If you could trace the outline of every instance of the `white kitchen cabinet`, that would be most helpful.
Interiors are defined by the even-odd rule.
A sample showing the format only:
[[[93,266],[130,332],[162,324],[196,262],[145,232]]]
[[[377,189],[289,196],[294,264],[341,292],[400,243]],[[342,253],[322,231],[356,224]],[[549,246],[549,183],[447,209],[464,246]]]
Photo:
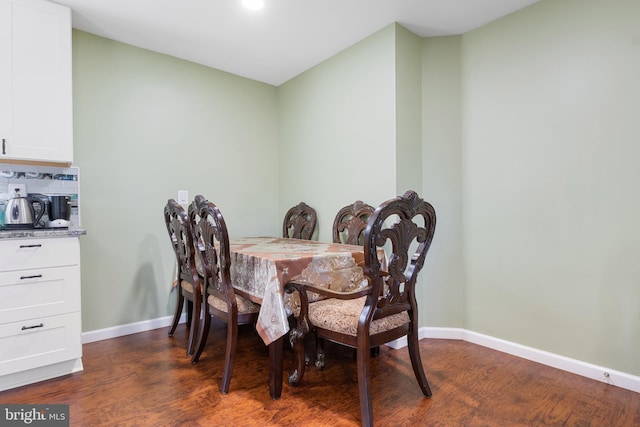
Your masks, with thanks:
[[[68,7],[42,0],[0,0],[0,144],[0,160],[29,160],[68,163],[73,161],[71,35],[71,13]]]
[[[0,240],[0,391],[82,370],[81,319],[81,291],[79,241],[77,237],[59,238],[7,239]]]

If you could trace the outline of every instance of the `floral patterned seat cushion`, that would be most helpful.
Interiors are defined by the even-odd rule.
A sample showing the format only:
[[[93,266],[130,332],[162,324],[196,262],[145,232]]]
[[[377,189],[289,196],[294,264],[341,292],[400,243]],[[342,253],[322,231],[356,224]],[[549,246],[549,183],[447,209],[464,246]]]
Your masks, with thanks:
[[[188,281],[184,280],[182,280],[181,283],[181,287],[185,290],[190,293],[193,293],[194,289],[194,288],[193,284]]]
[[[366,297],[348,300],[330,299],[325,299],[309,304],[308,315],[311,324],[320,328],[354,336],[357,336],[357,327],[359,318],[365,303]],[[370,331],[370,335],[374,335],[400,326],[409,322],[409,314],[405,311],[389,316],[375,320],[371,324]]]
[[[239,295],[236,295],[236,300],[238,307],[239,313],[257,313],[260,309],[260,305],[253,302]],[[225,302],[221,299],[212,295],[209,295],[208,300],[209,304],[210,304],[217,309],[224,312],[227,312],[227,307]],[[188,292],[193,294],[193,284],[185,280],[184,279],[181,283],[182,288]]]
[[[238,308],[238,313],[257,313],[260,309],[260,305],[253,302],[239,295],[236,295],[236,300]],[[225,301],[213,295],[208,295],[208,303],[212,306],[221,311],[227,312],[227,306]]]

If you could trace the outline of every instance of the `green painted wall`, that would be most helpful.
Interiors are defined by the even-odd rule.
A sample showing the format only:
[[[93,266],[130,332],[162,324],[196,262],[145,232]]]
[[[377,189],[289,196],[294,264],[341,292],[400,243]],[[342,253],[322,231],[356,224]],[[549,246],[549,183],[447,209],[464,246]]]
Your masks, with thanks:
[[[391,25],[278,87],[278,106],[280,122],[280,211],[282,215],[289,207],[303,201],[314,207],[318,214],[318,240],[331,242],[331,230],[335,214],[342,207],[359,199],[374,205],[396,195],[395,132],[395,26]]]
[[[403,194],[408,190],[413,190],[429,201],[429,197],[423,193],[422,140],[422,63],[421,59],[422,39],[401,25],[395,23],[395,74],[396,108],[395,112],[396,134],[395,146],[396,160],[396,190],[394,195]],[[416,297],[420,304],[419,317],[421,324],[430,324],[429,307],[425,302],[434,289],[428,271],[431,263],[430,258],[426,263],[426,268],[418,277]]]
[[[279,164],[276,92],[274,87],[167,56],[140,49],[78,31],[73,31],[74,155],[81,172],[81,205],[82,225],[89,233],[81,238],[83,330],[89,331],[161,317],[171,313],[173,298],[169,302],[169,290],[175,262],[161,212],[168,198],[177,198],[177,190],[188,190],[191,200],[198,192],[218,204],[225,216],[231,235],[272,235],[279,232],[281,224],[277,205]]]
[[[396,191],[394,195],[401,194],[410,189],[416,191],[422,195],[422,127],[421,123],[422,115],[421,101],[422,97],[421,88],[422,70],[421,57],[422,39],[399,24],[395,24],[395,90],[396,94],[395,111],[396,136],[395,140],[396,162]]]
[[[421,302],[421,324],[442,327],[464,327],[465,315],[465,276],[463,267],[462,188],[462,176],[461,127],[462,123],[461,36],[422,39],[422,48],[422,163],[423,197],[435,207],[437,218],[436,232],[421,278],[426,281],[425,292]]]
[[[462,50],[463,114],[463,208],[467,286],[467,328],[472,330],[640,376],[640,198],[639,138],[640,62],[640,2],[633,0],[544,0],[517,13],[463,36]]]

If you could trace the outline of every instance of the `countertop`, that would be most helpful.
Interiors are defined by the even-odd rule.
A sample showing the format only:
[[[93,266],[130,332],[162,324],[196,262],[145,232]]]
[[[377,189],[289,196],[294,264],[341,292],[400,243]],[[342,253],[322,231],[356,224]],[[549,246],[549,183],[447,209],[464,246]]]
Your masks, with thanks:
[[[87,234],[86,230],[82,229],[74,228],[72,229],[37,229],[15,230],[0,230],[0,240],[7,239],[18,239],[41,238],[71,237],[76,237]]]

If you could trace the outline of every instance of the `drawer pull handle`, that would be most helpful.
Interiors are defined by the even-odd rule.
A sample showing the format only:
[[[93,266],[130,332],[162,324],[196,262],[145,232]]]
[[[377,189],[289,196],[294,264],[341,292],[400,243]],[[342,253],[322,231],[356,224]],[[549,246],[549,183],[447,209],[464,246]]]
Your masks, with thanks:
[[[22,326],[21,330],[26,330],[40,328],[44,327],[44,325],[43,323],[39,323],[41,324],[30,326]]]
[[[19,248],[29,248],[40,247],[43,245],[41,244],[32,244],[30,245],[20,245]]]
[[[40,275],[23,276],[20,277],[21,280],[27,279],[42,278],[42,274],[38,274]]]

